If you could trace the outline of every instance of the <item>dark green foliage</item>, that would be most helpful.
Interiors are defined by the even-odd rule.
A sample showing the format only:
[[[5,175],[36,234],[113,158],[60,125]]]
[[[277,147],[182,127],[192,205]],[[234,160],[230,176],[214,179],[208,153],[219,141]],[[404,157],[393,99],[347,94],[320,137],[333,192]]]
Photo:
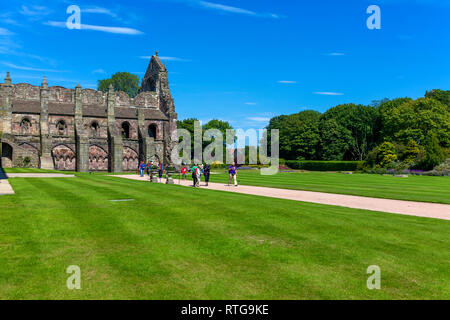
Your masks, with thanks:
[[[102,80],[98,80],[98,90],[101,91],[106,92],[109,90],[109,86],[112,85],[115,91],[122,91],[128,94],[132,99],[137,95],[139,88],[139,77],[133,74],[126,72],[116,72],[111,78]]]
[[[419,165],[419,167],[424,169],[425,170],[430,170],[434,168],[436,166],[444,162],[445,158],[444,153],[442,149],[439,144],[439,140],[435,134],[433,134],[429,139],[428,137],[425,147],[426,153],[425,151],[425,156],[423,160]]]
[[[286,160],[285,163],[287,166],[293,169],[313,171],[356,171],[358,166],[363,161],[304,161],[290,160]]]
[[[317,112],[312,117],[312,111],[289,115],[282,115],[271,119],[268,129],[280,129],[280,157],[290,160],[327,160],[331,161],[352,160],[366,160],[365,167],[372,166],[385,167],[410,168],[428,170],[450,155],[450,91],[432,90],[426,93],[425,98],[414,100],[410,98],[384,99],[375,101],[369,106],[350,104],[339,105],[328,110],[319,116]],[[317,115],[319,118],[317,127]],[[391,143],[381,145],[385,142]]]
[[[318,155],[318,147],[320,142],[319,123],[320,113],[312,110],[308,110],[287,116],[281,116],[271,119],[268,129],[280,129],[280,157],[290,159],[296,159],[300,160],[304,159],[309,160],[317,159]]]
[[[431,98],[440,101],[442,104],[446,105],[449,110],[450,110],[450,90],[444,91],[445,90],[435,89],[428,92],[428,90],[425,95],[426,98]]]

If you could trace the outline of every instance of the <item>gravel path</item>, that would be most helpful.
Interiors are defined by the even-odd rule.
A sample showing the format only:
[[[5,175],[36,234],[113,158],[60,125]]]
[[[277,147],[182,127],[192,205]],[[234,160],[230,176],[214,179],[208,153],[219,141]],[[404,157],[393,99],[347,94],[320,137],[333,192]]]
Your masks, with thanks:
[[[284,199],[338,206],[391,213],[450,220],[450,205],[442,204],[396,200],[346,195],[317,192],[282,189],[241,185],[237,187],[229,186],[219,183],[210,183],[207,188],[203,182],[200,187],[215,190],[233,192],[253,195]],[[138,175],[114,175],[114,177],[145,181],[150,180],[147,176],[142,178]],[[192,181],[181,181],[181,185],[186,186],[192,186]],[[174,180],[177,185],[179,180]]]

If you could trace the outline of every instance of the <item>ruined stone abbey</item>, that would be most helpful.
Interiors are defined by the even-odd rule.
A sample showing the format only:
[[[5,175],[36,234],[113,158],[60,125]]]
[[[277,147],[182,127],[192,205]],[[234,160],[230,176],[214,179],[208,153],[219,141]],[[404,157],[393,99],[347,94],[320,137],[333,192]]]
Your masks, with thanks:
[[[29,167],[86,172],[91,171],[107,171],[116,172],[137,170],[139,161],[149,161],[170,163],[170,153],[177,143],[172,134],[176,132],[177,116],[169,87],[167,69],[156,54],[152,57],[138,94],[135,98],[130,98],[125,92],[115,92],[111,86],[108,92],[102,92],[90,89],[83,89],[78,85],[74,90],[56,86],[48,87],[45,77],[40,87],[23,83],[13,84],[8,72],[3,84],[0,83],[0,123],[1,167]]]

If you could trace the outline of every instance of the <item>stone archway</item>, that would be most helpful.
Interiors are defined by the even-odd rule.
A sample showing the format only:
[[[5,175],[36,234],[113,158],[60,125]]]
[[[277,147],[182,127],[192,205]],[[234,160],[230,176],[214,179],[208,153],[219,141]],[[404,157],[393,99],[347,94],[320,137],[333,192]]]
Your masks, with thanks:
[[[89,170],[92,171],[107,171],[108,169],[108,153],[102,148],[96,145],[93,145],[89,147]]]
[[[1,152],[1,156],[0,167],[7,168],[11,168],[13,163],[13,148],[10,144],[3,142],[2,145]]]
[[[139,165],[139,156],[137,152],[131,148],[124,145],[123,150],[123,161],[122,165],[123,167],[123,171],[136,171]]]
[[[65,145],[56,145],[52,150],[52,156],[54,164],[56,170],[62,170],[75,171],[76,169],[76,158],[75,153],[72,149]]]

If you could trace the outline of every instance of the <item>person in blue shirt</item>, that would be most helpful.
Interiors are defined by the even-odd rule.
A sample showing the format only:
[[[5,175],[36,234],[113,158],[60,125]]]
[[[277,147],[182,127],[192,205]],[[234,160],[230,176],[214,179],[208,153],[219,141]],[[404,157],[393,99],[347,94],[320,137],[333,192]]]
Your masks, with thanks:
[[[160,182],[161,180],[163,175],[164,167],[163,163],[161,162],[159,165],[159,171],[158,169],[159,176]]]
[[[229,187],[231,182],[234,178],[234,184],[236,187],[238,186],[237,181],[237,170],[235,162],[233,162],[231,166],[230,165],[228,169],[229,177],[228,185]]]
[[[141,177],[144,177],[146,165],[145,166],[144,162],[141,161],[139,166],[140,174]]]

